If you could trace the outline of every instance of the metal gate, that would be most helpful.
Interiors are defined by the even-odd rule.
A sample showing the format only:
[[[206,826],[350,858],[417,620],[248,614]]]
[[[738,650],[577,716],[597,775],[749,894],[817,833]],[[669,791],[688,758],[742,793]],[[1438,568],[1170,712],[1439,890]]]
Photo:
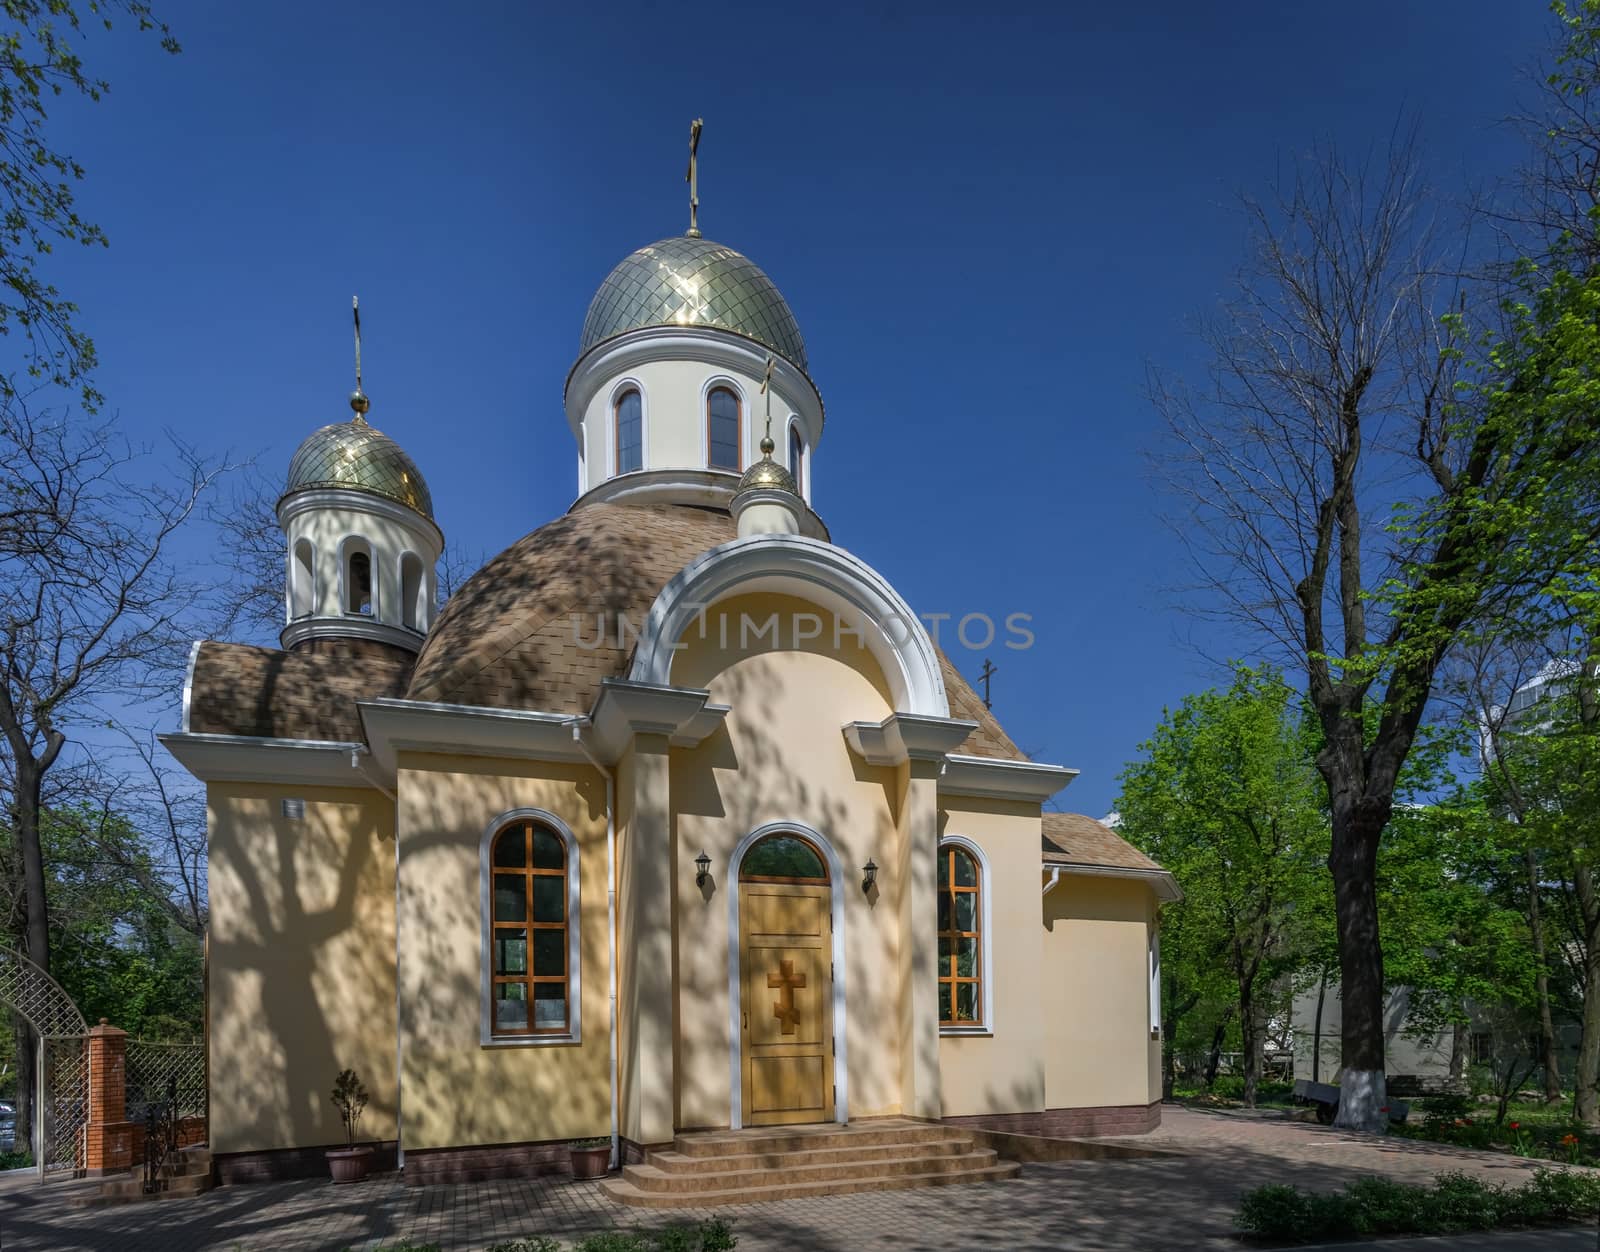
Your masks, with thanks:
[[[39,1145],[37,1164],[40,1176],[79,1176],[85,1171],[87,1162],[87,1127],[89,1115],[89,1053],[87,1036],[48,1036],[40,1039],[37,1065],[36,1138]]]

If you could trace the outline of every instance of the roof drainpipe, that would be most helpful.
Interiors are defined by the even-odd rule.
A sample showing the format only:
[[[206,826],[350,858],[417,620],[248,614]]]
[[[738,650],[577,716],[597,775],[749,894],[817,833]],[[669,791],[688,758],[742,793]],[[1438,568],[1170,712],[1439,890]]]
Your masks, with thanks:
[[[1058,883],[1063,870],[1059,867],[1055,867],[1051,869],[1049,881],[1043,886],[1042,896],[1047,896],[1050,892]]]
[[[610,1132],[611,1143],[610,1168],[614,1170],[620,1166],[618,1032],[617,1000],[618,996],[616,907],[615,844],[615,781],[613,771],[599,761],[581,734],[586,720],[578,716],[571,721],[573,739],[589,762],[605,779],[607,836],[607,941],[608,945]]]

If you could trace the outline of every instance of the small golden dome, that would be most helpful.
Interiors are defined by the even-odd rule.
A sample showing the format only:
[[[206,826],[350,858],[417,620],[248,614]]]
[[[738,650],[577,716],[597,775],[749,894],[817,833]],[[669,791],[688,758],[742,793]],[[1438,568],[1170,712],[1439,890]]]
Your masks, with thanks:
[[[290,463],[284,496],[312,488],[342,488],[363,491],[404,504],[432,520],[431,494],[417,466],[397,443],[367,423],[359,409],[352,420],[319,428],[302,443]]]
[[[773,460],[771,455],[774,445],[768,436],[762,442],[763,457],[748,468],[742,476],[735,492],[735,497],[751,490],[777,490],[799,495],[794,478],[787,469]]]

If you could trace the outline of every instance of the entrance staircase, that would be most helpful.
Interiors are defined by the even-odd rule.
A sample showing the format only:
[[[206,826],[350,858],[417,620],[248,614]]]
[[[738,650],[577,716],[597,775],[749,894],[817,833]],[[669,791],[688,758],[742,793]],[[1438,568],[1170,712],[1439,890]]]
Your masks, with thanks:
[[[654,1208],[697,1208],[859,1192],[1006,1180],[1021,1172],[1018,1163],[999,1160],[995,1151],[976,1147],[972,1136],[950,1126],[899,1118],[864,1121],[847,1126],[825,1124],[680,1134],[670,1149],[650,1151],[644,1164],[630,1165],[600,1185],[607,1195],[622,1204]]]
[[[175,1159],[162,1170],[165,1187],[148,1195],[144,1190],[144,1168],[136,1165],[131,1171],[103,1179],[96,1188],[88,1189],[73,1195],[71,1202],[74,1207],[94,1208],[119,1205],[154,1199],[177,1198],[198,1195],[210,1190],[213,1184],[212,1159],[207,1146],[202,1144],[179,1150]]]

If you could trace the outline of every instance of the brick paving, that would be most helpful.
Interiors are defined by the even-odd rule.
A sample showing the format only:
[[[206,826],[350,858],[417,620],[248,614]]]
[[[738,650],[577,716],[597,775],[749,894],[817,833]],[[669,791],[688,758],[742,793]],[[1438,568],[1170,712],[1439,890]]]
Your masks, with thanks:
[[[1127,1142],[1174,1153],[1154,1158],[1029,1164],[1014,1182],[788,1201],[715,1210],[734,1222],[742,1252],[801,1249],[831,1252],[868,1248],[929,1252],[994,1245],[1015,1252],[1068,1248],[1099,1252],[1162,1252],[1239,1247],[1230,1220],[1240,1190],[1272,1180],[1330,1189],[1367,1173],[1420,1182],[1444,1170],[1461,1170],[1498,1182],[1518,1182],[1538,1164],[1517,1158],[1395,1139],[1375,1139],[1287,1120],[1168,1108],[1160,1130]],[[594,1184],[555,1178],[406,1188],[394,1174],[344,1188],[317,1181],[225,1187],[198,1198],[106,1209],[74,1209],[67,1201],[75,1183],[39,1187],[17,1177],[0,1182],[0,1248],[5,1252],[230,1252],[370,1250],[403,1239],[461,1252],[477,1252],[494,1241],[538,1233],[570,1238],[612,1227],[648,1227],[703,1217],[695,1212],[660,1214],[613,1205]],[[1541,1246],[1518,1239],[1505,1247]]]

